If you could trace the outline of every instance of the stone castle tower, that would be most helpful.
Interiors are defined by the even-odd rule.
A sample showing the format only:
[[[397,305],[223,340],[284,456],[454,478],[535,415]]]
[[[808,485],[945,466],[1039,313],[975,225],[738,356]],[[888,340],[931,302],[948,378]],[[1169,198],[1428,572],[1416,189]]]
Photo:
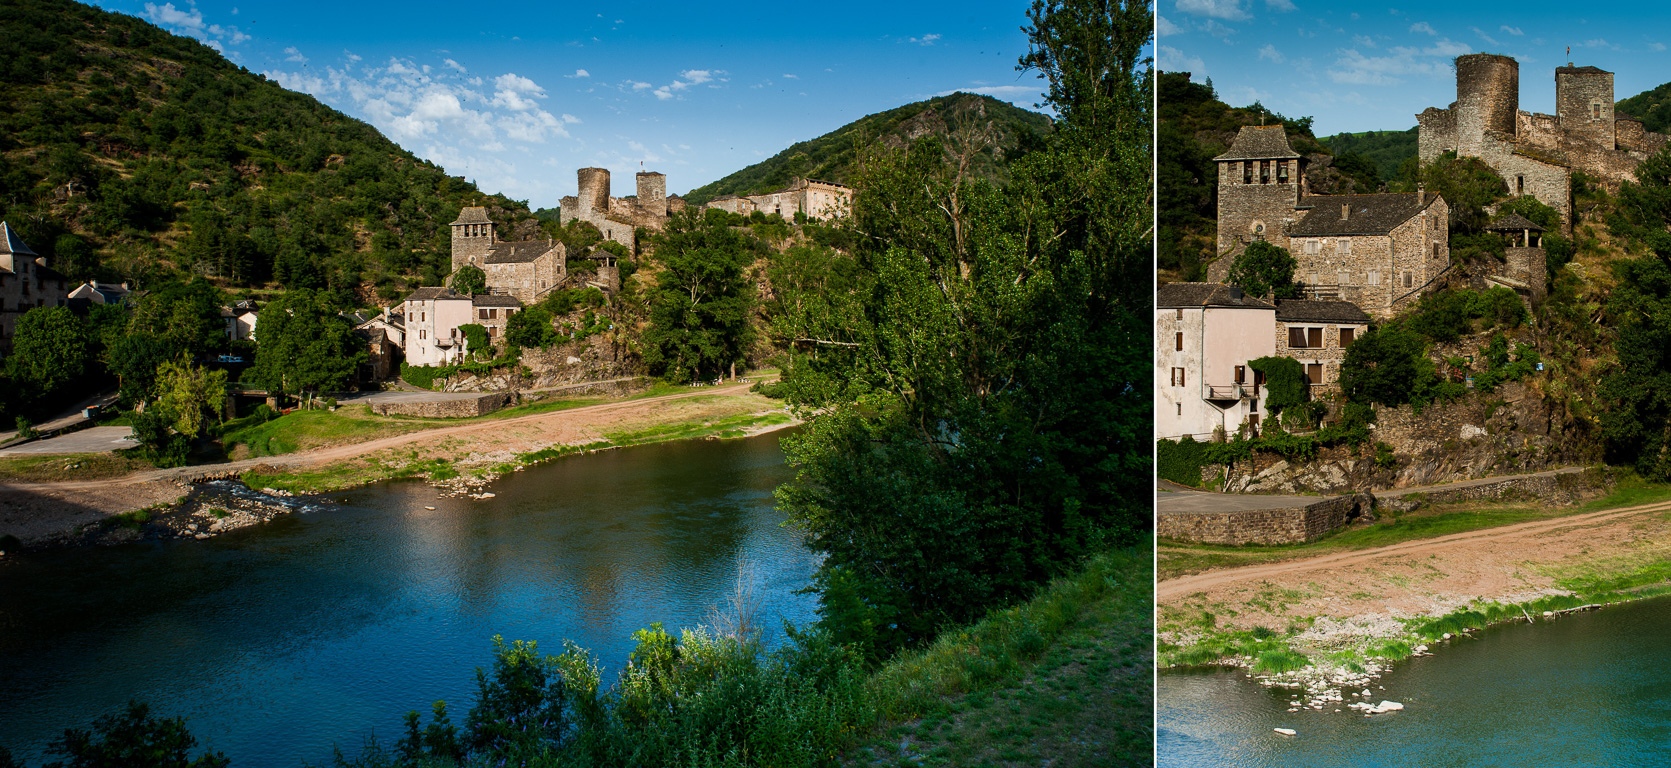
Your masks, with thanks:
[[[637,185],[637,201],[640,208],[648,212],[658,212],[664,216],[668,208],[666,196],[666,178],[664,174],[657,172],[639,172],[636,177]]]
[[[464,207],[459,216],[451,225],[452,259],[452,271],[456,272],[462,265],[471,264],[483,269],[489,254],[496,246],[496,233],[484,207]]]
[[[1297,219],[1302,183],[1301,156],[1290,147],[1283,124],[1267,126],[1242,126],[1229,151],[1215,158],[1218,168],[1218,204],[1217,253],[1222,256],[1240,250],[1251,240],[1262,239],[1284,248],[1288,248],[1287,225]]]

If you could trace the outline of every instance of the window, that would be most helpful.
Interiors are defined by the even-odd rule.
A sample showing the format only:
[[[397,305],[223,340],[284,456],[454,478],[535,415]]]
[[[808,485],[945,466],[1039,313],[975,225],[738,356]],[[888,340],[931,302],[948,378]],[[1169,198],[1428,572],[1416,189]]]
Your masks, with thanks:
[[[1414,277],[1412,272],[1408,270],[1402,271],[1402,280],[1404,288],[1412,288]]]
[[[1288,184],[1288,161],[1284,160],[1277,162],[1277,184]]]
[[[1175,337],[1175,351],[1183,351],[1184,347],[1184,334],[1181,332],[1176,332]]]
[[[1307,383],[1313,385],[1319,385],[1323,384],[1323,365],[1316,363],[1306,365],[1306,375]]]
[[[1597,120],[1601,120],[1601,105],[1598,103],[1592,103],[1592,119]]]
[[[490,310],[482,307],[479,311],[479,319],[488,319],[490,316]]]
[[[1182,407],[1181,403],[1177,403],[1177,415],[1180,416],[1182,415]]]
[[[1306,348],[1307,337],[1304,328],[1289,327],[1289,339],[1288,343],[1290,348],[1299,349]]]
[[[1306,329],[1307,335],[1307,348],[1323,348],[1322,337],[1322,328],[1310,328]]]
[[[1258,399],[1249,399],[1249,409],[1250,413],[1257,413],[1258,409]]]
[[[1261,184],[1266,184],[1270,183],[1270,161],[1266,160],[1259,161],[1260,181]]]
[[[1172,385],[1180,387],[1185,386],[1185,369],[1180,367],[1175,367],[1171,369],[1172,381]]]
[[[1519,174],[1516,178],[1516,189],[1517,187],[1516,195],[1524,195],[1524,176]]]
[[[420,329],[418,333],[419,333],[418,338],[422,340],[427,338],[427,331]]]
[[[1350,281],[1350,272],[1343,271],[1338,273],[1337,274],[1338,285],[1343,286],[1348,285]]]
[[[1339,329],[1339,347],[1344,348],[1351,344],[1355,337],[1355,328],[1346,328],[1344,327]]]
[[[1443,243],[1435,242],[1433,245],[1433,258],[1443,258]]]
[[[1252,160],[1243,161],[1243,184],[1252,184]]]
[[[1315,239],[1310,239],[1305,242],[1305,252],[1309,255],[1317,255],[1320,251],[1320,241]]]
[[[1377,286],[1380,284],[1379,277],[1379,272],[1374,270],[1366,272],[1366,284],[1372,286]]]
[[[1178,307],[1175,311],[1175,320],[1183,320],[1183,309]]]
[[[1350,256],[1352,241],[1348,239],[1339,239],[1337,249],[1340,256]]]
[[[1241,365],[1236,365],[1234,368],[1234,383],[1241,384],[1245,383],[1245,366]]]

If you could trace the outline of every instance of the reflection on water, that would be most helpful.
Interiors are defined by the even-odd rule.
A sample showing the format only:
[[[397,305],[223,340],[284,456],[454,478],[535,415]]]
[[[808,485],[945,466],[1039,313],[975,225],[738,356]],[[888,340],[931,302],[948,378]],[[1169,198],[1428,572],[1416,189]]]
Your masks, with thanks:
[[[1496,627],[1437,649],[1437,655],[1402,662],[1372,690],[1376,698],[1406,703],[1404,712],[1367,717],[1349,712],[1286,711],[1289,695],[1253,684],[1243,674],[1225,671],[1165,673],[1159,679],[1158,746],[1161,766],[1300,766],[1370,768],[1377,766],[1665,766],[1671,757],[1671,637],[1671,600],[1661,599],[1564,617],[1556,621]],[[1296,729],[1297,737],[1284,737],[1271,731],[1275,726]]]
[[[211,539],[53,553],[0,566],[0,743],[34,763],[48,740],[138,697],[157,713],[184,716],[201,743],[226,752],[237,766],[294,766],[326,757],[333,742],[352,752],[373,731],[385,742],[397,737],[401,714],[446,698],[459,720],[474,693],[474,668],[488,662],[491,636],[536,640],[550,654],[567,638],[592,651],[616,670],[630,651],[630,632],[659,620],[671,627],[701,624],[707,609],[730,593],[740,568],[751,566],[768,631],[813,618],[814,597],[793,593],[808,584],[817,562],[772,507],[772,489],[789,476],[774,434],[746,440],[659,445],[571,457],[515,474],[492,485],[493,499],[443,498],[418,482],[387,484],[340,495],[343,504]]]

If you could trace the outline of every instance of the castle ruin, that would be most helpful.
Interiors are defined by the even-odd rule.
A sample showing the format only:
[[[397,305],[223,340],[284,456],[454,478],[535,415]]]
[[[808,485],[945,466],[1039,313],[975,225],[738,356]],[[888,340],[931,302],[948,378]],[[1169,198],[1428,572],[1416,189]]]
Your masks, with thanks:
[[[658,172],[638,172],[636,197],[618,198],[611,196],[610,173],[607,169],[592,167],[578,169],[578,195],[560,198],[559,223],[564,226],[576,219],[593,224],[605,238],[634,250],[637,228],[660,229],[672,215],[685,209],[685,201],[680,197],[666,195],[666,176]]]
[[[852,188],[838,183],[793,177],[788,187],[772,192],[748,196],[728,195],[718,196],[704,205],[742,215],[748,215],[758,211],[779,216],[787,220],[793,220],[796,213],[804,214],[807,218],[821,221],[846,215],[851,208]]]
[[[1633,181],[1637,165],[1664,146],[1671,136],[1646,131],[1641,121],[1615,112],[1614,74],[1595,67],[1569,65],[1555,69],[1556,115],[1518,110],[1519,80],[1518,62],[1511,57],[1492,54],[1470,54],[1456,58],[1457,100],[1445,109],[1431,107],[1417,115],[1419,158],[1425,165],[1449,151],[1465,157],[1478,157],[1505,179],[1512,195],[1530,195],[1561,213],[1565,228],[1571,228],[1571,172],[1582,171],[1614,190],[1624,181]]]

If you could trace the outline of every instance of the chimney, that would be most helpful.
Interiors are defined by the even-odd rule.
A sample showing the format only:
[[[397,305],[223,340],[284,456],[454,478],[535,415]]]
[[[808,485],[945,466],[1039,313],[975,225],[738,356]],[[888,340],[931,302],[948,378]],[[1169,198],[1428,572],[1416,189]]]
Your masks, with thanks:
[[[1344,221],[1348,220],[1350,215],[1350,203],[1342,203],[1341,220]]]

